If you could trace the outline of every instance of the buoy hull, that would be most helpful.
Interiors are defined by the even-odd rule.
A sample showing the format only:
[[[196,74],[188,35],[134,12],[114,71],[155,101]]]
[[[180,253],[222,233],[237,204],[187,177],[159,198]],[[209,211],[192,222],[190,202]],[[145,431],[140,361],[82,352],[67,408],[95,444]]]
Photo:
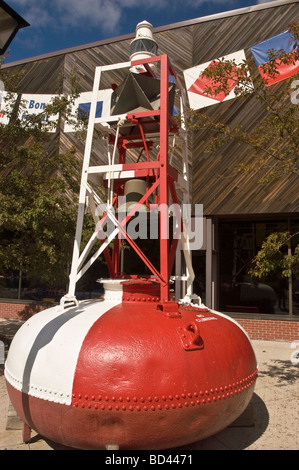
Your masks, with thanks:
[[[8,383],[8,391],[13,405],[18,411],[18,415],[31,429],[35,429],[40,435],[56,443],[74,448],[89,450],[105,450],[107,445],[117,443],[121,450],[154,450],[174,448],[202,440],[220,431],[236,419],[246,407],[252,397],[252,389],[231,400],[225,408],[223,402],[211,404],[199,405],[206,409],[198,410],[189,399],[189,404],[185,401],[181,408],[172,408],[173,402],[168,409],[167,404],[157,413],[152,411],[150,406],[146,412],[143,408],[139,411],[108,410],[108,405],[105,410],[86,407],[86,408],[57,404],[20,393]]]
[[[13,340],[5,368],[5,373],[10,399],[20,418],[29,426],[43,436],[60,444],[82,449],[105,449],[107,445],[116,444],[121,449],[165,449],[188,444],[209,437],[231,424],[246,408],[252,396],[257,375],[256,359],[249,339],[246,334],[234,321],[214,311],[172,303],[163,309],[153,297],[148,300],[134,300],[86,301],[62,313],[56,307],[36,315],[23,325]]]

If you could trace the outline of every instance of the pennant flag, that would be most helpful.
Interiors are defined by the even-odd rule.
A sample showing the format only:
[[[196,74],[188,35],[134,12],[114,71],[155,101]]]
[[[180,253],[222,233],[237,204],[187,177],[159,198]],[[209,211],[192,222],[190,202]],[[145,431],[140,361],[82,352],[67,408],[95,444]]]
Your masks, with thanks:
[[[275,67],[278,73],[274,77],[269,75],[269,73],[263,71],[263,65],[271,62],[271,53],[278,54],[284,51],[291,59],[294,55],[294,51],[298,49],[298,45],[290,32],[286,31],[282,33],[264,41],[250,48],[262,78],[265,82],[265,86],[269,86],[275,83],[277,83],[299,72],[299,60],[293,60],[289,63],[285,63],[279,58],[275,59]]]
[[[184,75],[189,101],[190,107],[194,109],[198,109],[229,100],[236,97],[234,90],[239,83],[232,77],[227,77],[226,88],[225,92],[216,90],[221,84],[221,83],[202,75],[203,71],[208,70],[218,63],[219,63],[220,59],[215,59],[208,62],[191,68],[184,71]],[[244,50],[240,50],[228,55],[224,56],[221,60],[228,61],[233,61],[236,65],[231,69],[233,71],[238,69],[238,64],[240,64],[246,59]],[[215,92],[212,91],[214,87]]]
[[[91,102],[87,102],[89,103],[79,103],[78,110],[78,116],[82,118],[82,119],[87,118],[88,118],[90,112]],[[102,117],[103,103],[102,101],[98,101],[97,103],[96,110],[96,118],[98,118]]]
[[[101,118],[102,124],[105,125],[105,121],[110,115],[111,101],[112,89],[106,89],[98,91],[96,111],[96,118]],[[74,117],[74,121],[77,121],[78,118],[88,118],[90,110],[92,97],[92,92],[82,92],[77,99],[76,99],[71,112]],[[76,132],[76,122],[65,122],[64,132]]]
[[[53,98],[58,95],[40,94],[22,94],[21,98],[22,102],[22,105],[19,110],[19,118],[23,123],[28,122],[29,117],[35,115],[44,114],[46,106],[50,104]],[[49,132],[56,132],[56,126],[52,123],[57,123],[58,119],[58,114],[56,115],[45,115],[41,118],[41,122],[45,130]]]

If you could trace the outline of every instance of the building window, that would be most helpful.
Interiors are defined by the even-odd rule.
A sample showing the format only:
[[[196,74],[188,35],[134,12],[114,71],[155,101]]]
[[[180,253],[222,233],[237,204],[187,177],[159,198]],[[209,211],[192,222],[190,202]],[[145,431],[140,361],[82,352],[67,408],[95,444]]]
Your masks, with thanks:
[[[270,233],[290,230],[292,234],[299,232],[299,219],[287,220],[250,221],[238,220],[222,221],[219,225],[219,270],[220,286],[219,290],[220,304],[220,310],[228,312],[260,313],[264,314],[299,315],[299,282],[292,275],[291,280],[282,277],[279,272],[271,273],[267,278],[260,280],[251,277],[248,273],[252,260],[261,247],[263,242]],[[291,241],[293,249],[299,242],[299,236],[294,236]]]

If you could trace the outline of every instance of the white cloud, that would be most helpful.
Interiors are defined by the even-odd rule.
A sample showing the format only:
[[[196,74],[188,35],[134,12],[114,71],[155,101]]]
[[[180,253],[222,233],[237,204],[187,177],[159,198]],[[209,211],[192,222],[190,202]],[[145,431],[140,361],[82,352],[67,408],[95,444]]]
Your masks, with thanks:
[[[47,24],[55,28],[65,29],[76,26],[84,28],[97,26],[105,31],[111,31],[119,25],[123,15],[133,8],[146,9],[154,7],[160,9],[166,7],[170,0],[51,0],[51,3],[47,0],[12,0],[10,5],[18,11],[19,6],[22,10],[22,16],[34,27],[42,27]]]
[[[190,5],[197,6],[197,7],[208,3],[210,4],[219,5],[227,5],[231,3],[237,3],[233,0],[208,0],[210,1],[204,0],[185,0],[186,3]]]
[[[209,3],[224,5],[234,3],[233,0],[184,0],[182,3],[171,0],[50,0],[11,0],[10,5],[18,11],[18,7],[22,10],[21,15],[35,28],[41,28],[47,25],[56,29],[66,30],[75,27],[85,28],[98,26],[102,31],[111,32],[119,26],[126,16],[133,12],[134,7],[138,11],[144,11],[144,14],[151,9],[155,9],[162,12],[168,9],[177,9],[181,8],[183,4],[195,7]]]
[[[58,30],[64,31],[76,28],[86,29],[91,28],[98,27],[102,32],[110,34],[119,29],[120,25],[124,23],[129,15],[134,13],[134,9],[139,12],[144,12],[145,17],[147,12],[154,9],[162,13],[168,10],[178,10],[186,6],[196,8],[208,4],[221,5],[230,7],[237,3],[235,0],[184,0],[180,1],[168,0],[10,0],[10,5],[18,11],[31,24],[33,29],[52,29],[57,33]],[[264,3],[273,0],[257,0],[251,3]]]

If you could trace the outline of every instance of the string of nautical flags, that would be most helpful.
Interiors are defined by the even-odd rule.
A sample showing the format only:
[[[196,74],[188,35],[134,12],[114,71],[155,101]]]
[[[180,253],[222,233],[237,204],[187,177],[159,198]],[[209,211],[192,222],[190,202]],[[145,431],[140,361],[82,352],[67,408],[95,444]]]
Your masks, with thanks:
[[[221,60],[234,62],[234,67],[238,68],[245,62],[246,55],[244,50],[239,50],[220,58],[215,58],[205,63],[194,66],[183,71],[190,108],[199,109],[236,98],[236,86],[240,86],[234,79],[228,79],[226,90],[213,93],[213,86],[215,87],[213,80],[203,76],[203,72]],[[263,66],[272,60],[269,51],[275,52],[284,51],[291,56],[299,46],[289,31],[284,32],[255,45],[250,48],[253,57],[266,86],[270,86],[294,75],[299,73],[299,61],[293,60],[288,64],[278,59],[274,62],[278,73],[273,78],[263,70]],[[58,95],[42,94],[21,94],[21,100],[22,104],[19,109],[19,120],[25,123],[31,116],[43,113],[43,123],[48,132],[56,132],[57,116],[49,116],[45,115],[46,106]],[[103,121],[110,116],[112,88],[98,91],[96,117]],[[0,91],[0,124],[5,125],[9,124],[9,111],[12,105],[18,98],[18,94]],[[82,113],[87,117],[90,110],[92,95],[92,91],[81,93],[74,103],[72,112],[75,117]],[[75,121],[65,123],[64,132],[76,132]],[[212,90],[209,94],[206,89]]]
[[[227,88],[226,92],[213,93],[209,95],[205,90],[215,87],[215,82],[202,75],[207,70],[222,59],[224,62],[233,61],[236,68],[241,66],[246,57],[244,50],[240,50],[219,59],[214,59],[210,61],[188,69],[183,72],[185,80],[190,107],[193,109],[200,109],[214,104],[232,99],[236,97],[235,90],[239,84],[233,79],[227,81]],[[250,48],[252,54],[261,76],[264,82],[265,86],[270,86],[294,75],[299,73],[299,61],[294,60],[287,63],[278,59],[274,61],[277,73],[274,78],[269,72],[263,71],[263,66],[271,61],[271,54],[268,52],[272,52],[274,57],[278,52],[283,51],[291,56],[298,47],[297,43],[293,38],[290,32],[286,31],[282,33],[255,45]]]

